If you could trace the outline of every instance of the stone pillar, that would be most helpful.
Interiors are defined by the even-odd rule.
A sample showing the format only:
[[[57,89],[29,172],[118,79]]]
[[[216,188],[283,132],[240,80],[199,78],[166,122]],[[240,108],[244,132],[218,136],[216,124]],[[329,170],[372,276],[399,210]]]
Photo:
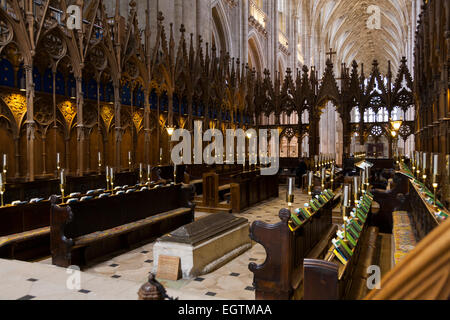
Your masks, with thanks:
[[[120,90],[119,83],[115,84],[114,85],[114,97],[115,103],[114,101],[115,111],[115,141],[114,139],[115,145],[115,155],[114,166],[115,166],[117,170],[121,170],[121,145],[122,139],[121,116],[121,105]],[[120,77],[118,74],[118,78],[120,79]]]
[[[249,5],[248,0],[241,0],[242,12],[242,18],[241,16],[242,22],[242,29],[243,39],[242,37],[243,47],[241,59],[241,62],[245,64],[248,62],[248,38],[249,30],[248,25],[249,9]]]
[[[76,174],[81,177],[85,173],[86,167],[86,138],[84,122],[83,118],[83,114],[84,98],[82,90],[82,80],[81,76],[76,78],[77,102],[77,161],[77,170]]]
[[[150,148],[151,148],[150,144],[151,138],[150,117],[151,112],[150,108],[149,99],[149,91],[145,89],[144,94],[144,100],[145,98],[144,105],[144,160],[146,164],[150,164],[151,163],[150,158]]]
[[[35,130],[34,111],[34,97],[35,93],[34,89],[33,72],[33,68],[32,64],[30,65],[25,65],[24,67],[26,74],[26,94],[27,116],[26,122],[27,142],[27,166],[28,164],[27,173],[27,177],[29,181],[34,181],[35,172],[34,155]]]
[[[211,0],[197,0],[197,4],[196,11],[197,9],[196,22],[196,31],[197,35],[201,35],[203,40],[205,44],[211,42],[211,14],[212,16]],[[189,8],[187,9],[191,11],[193,9]],[[243,0],[241,1],[247,1]]]

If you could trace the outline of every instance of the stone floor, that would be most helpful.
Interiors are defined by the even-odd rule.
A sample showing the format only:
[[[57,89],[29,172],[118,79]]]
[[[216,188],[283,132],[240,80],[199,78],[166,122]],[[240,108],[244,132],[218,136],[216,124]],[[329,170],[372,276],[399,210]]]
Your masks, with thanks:
[[[86,269],[81,272],[81,288],[77,290],[68,290],[66,283],[70,276],[65,269],[52,266],[50,259],[34,263],[0,260],[0,279],[1,284],[0,299],[127,299],[136,300],[139,287],[146,281],[148,274],[153,268],[153,242],[131,251],[111,258]],[[252,248],[222,267],[211,273],[192,280],[167,281],[160,280],[166,288],[170,296],[179,298],[180,300],[191,299],[199,300],[208,299],[254,300],[254,289],[252,285],[253,275],[248,268],[250,261],[261,265],[264,261],[266,255],[262,245],[254,243]],[[275,199],[264,202],[236,216],[248,218],[250,223],[257,220],[269,223],[279,222],[278,211],[285,206],[285,188],[280,186],[280,197]],[[295,207],[303,206],[309,196],[302,194],[299,190],[295,192]],[[196,212],[196,219],[201,219],[206,213]]]

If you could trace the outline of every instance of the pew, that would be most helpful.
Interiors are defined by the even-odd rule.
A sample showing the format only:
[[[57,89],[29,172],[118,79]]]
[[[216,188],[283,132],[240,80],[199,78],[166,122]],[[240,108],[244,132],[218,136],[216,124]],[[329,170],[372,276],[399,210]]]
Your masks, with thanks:
[[[256,171],[251,172],[247,172],[232,176],[230,200],[233,213],[240,213],[246,209],[260,202],[273,198],[277,198],[279,195],[278,177],[276,175],[272,176],[265,176],[261,175]]]
[[[5,203],[11,203],[18,200],[23,201],[28,201],[34,198],[43,198],[48,199],[55,194],[60,194],[60,187],[59,189],[60,179],[48,179],[46,180],[39,180],[31,182],[9,182],[6,184]],[[81,177],[69,176],[66,177],[66,194],[78,192],[85,193],[91,190],[101,189],[106,187],[106,177],[104,173],[100,175],[90,175]],[[139,179],[139,175],[138,171],[134,171],[130,172],[119,172],[115,174],[115,185],[135,185]]]
[[[352,255],[345,264],[338,258],[334,245],[330,242],[326,248],[330,249],[319,254],[320,259],[317,258],[313,259],[310,258],[304,259],[304,266],[303,270],[304,274],[304,300],[340,300],[347,299],[354,300],[362,298],[368,293],[367,289],[368,267],[375,264],[377,238],[379,231],[377,227],[369,227],[368,219],[372,208],[370,206],[367,212],[368,217],[363,226]]]
[[[315,248],[323,246],[322,238],[329,239],[329,235],[336,231],[336,226],[332,226],[332,208],[337,204],[336,196],[321,208],[301,225],[297,230],[293,231],[289,228],[289,221],[291,217],[291,212],[287,209],[282,209],[279,213],[280,222],[276,224],[270,224],[260,221],[255,221],[250,228],[250,238],[264,247],[266,251],[266,259],[264,263],[260,265],[253,263],[249,263],[249,269],[254,275],[253,284],[255,288],[255,298],[258,300],[280,300],[299,299],[303,278],[303,260],[318,250]]]
[[[52,263],[62,267],[73,265],[85,266],[91,261],[101,258],[109,254],[128,249],[137,244],[151,240],[194,220],[194,206],[192,202],[193,194],[192,187],[178,184],[105,197],[97,198],[90,200],[58,205],[53,197],[50,214],[50,232]]]
[[[4,207],[0,208],[0,258],[22,260],[33,260],[50,255],[50,209],[51,205],[49,200],[34,203],[30,203]]]

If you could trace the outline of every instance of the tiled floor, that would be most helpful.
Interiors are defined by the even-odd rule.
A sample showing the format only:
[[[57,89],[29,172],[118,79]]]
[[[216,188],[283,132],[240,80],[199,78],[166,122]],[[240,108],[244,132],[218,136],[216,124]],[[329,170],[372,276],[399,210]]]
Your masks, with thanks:
[[[52,266],[50,259],[33,264],[21,262],[0,260],[0,281],[2,285],[0,292],[0,299],[128,299],[135,300],[140,286],[145,283],[149,273],[153,268],[153,242],[141,247],[98,264],[85,270],[81,274],[81,290],[67,290],[66,282],[70,275],[63,269]],[[261,245],[254,243],[252,248],[220,268],[211,273],[192,280],[184,280],[172,281],[160,280],[167,289],[169,296],[176,297],[181,300],[188,299],[212,299],[251,300],[255,298],[252,284],[253,275],[248,268],[249,263],[253,262],[260,264],[264,262],[266,254]],[[270,223],[275,223],[279,221],[278,214],[280,209],[286,206],[285,199],[286,188],[280,187],[280,198],[264,202],[237,216],[246,218],[251,222],[258,220]],[[301,206],[307,201],[308,196],[295,191],[295,206]],[[201,219],[206,213],[196,212],[196,219]]]

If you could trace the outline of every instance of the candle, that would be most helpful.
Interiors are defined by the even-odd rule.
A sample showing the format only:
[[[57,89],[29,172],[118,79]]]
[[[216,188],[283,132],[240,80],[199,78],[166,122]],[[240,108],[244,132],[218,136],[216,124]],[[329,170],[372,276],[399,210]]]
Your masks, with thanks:
[[[293,194],[293,184],[294,178],[289,178],[288,194],[291,195]]]
[[[365,173],[366,175],[365,169],[362,173],[362,183],[366,182],[365,181]]]
[[[433,175],[436,176],[438,173],[439,159],[439,155],[437,154],[434,155],[433,171]]]
[[[359,193],[358,190],[358,177],[356,176],[354,176],[354,192],[355,196]],[[355,197],[355,201],[356,199],[358,197]]]
[[[60,181],[61,185],[64,185],[64,169],[63,169],[60,174]]]
[[[309,178],[308,176],[309,180],[308,185],[311,186],[312,186],[312,182],[313,174],[311,170],[309,173]]]
[[[114,177],[114,172],[113,168],[110,168],[110,177],[112,181]]]
[[[422,165],[424,170],[428,169],[427,168],[427,153],[423,153],[423,158]]]
[[[349,202],[349,186],[347,185],[345,185],[344,190],[344,201],[343,205],[344,207],[348,207],[349,203],[348,200]]]
[[[109,168],[110,167],[106,166],[106,176],[107,180],[109,177]]]
[[[3,189],[3,175],[4,174],[0,173],[0,186],[1,188],[0,189]]]
[[[98,152],[98,161],[101,162],[101,154],[102,153]]]
[[[60,153],[57,153],[57,164],[61,163],[60,162]]]
[[[160,157],[162,157],[162,156],[163,151],[161,147],[160,149]]]
[[[149,164],[147,167],[147,172],[150,177],[151,171],[151,167]]]

